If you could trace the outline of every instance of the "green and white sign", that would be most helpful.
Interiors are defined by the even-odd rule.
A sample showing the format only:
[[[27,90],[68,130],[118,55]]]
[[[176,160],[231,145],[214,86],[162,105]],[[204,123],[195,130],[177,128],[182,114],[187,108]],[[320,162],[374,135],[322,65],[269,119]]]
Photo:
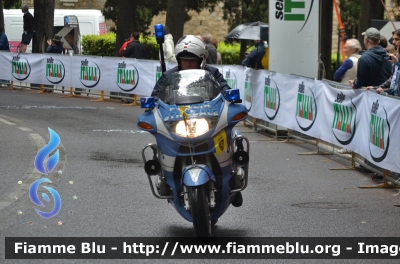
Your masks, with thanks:
[[[269,69],[280,73],[295,74],[302,76],[316,78],[318,77],[319,30],[319,1],[311,0],[269,0]]]

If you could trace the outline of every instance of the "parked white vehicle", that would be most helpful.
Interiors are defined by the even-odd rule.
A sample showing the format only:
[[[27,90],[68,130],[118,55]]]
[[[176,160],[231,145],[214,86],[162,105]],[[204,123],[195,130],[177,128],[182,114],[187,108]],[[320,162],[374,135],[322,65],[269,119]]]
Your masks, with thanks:
[[[106,33],[106,26],[105,19],[100,10],[84,9],[77,10],[75,9],[55,9],[54,18],[54,34],[61,30],[64,26],[64,16],[74,15],[78,18],[80,33],[81,36],[90,34],[95,35],[100,35]],[[23,14],[20,9],[12,9],[8,10],[4,9],[4,18],[5,32],[8,38],[10,44],[10,48],[12,52],[16,52],[17,48],[21,41],[23,30]],[[27,49],[27,53],[32,53],[32,41]],[[29,8],[29,12],[34,16],[34,10]]]

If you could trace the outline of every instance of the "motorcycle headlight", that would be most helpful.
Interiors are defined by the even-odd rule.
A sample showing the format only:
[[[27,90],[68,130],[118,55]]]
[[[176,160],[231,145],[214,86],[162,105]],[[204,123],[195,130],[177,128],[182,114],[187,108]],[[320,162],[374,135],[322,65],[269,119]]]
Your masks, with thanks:
[[[215,126],[218,120],[218,117],[208,118],[210,119],[200,118],[196,118],[188,119],[186,123],[183,120],[168,122],[165,123],[168,129],[175,134],[179,136],[184,137],[194,138],[202,135],[206,133]]]

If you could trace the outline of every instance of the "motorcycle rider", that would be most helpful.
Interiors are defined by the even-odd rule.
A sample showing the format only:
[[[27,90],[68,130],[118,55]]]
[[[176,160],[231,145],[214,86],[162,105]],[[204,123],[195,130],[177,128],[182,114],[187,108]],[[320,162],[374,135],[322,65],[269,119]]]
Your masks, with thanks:
[[[219,84],[221,89],[220,93],[224,94],[226,89],[231,89],[222,75],[217,68],[207,65],[206,66],[207,50],[206,46],[202,40],[196,36],[192,35],[187,35],[180,38],[176,44],[175,49],[176,59],[179,65],[163,73],[161,77],[158,80],[153,90],[151,95],[156,101],[159,99],[160,85],[168,75],[182,70],[197,69],[203,69],[211,73]],[[231,204],[236,207],[241,207],[243,200],[241,192],[237,192]]]
[[[202,40],[196,36],[192,35],[187,35],[180,38],[177,43],[175,47],[175,54],[178,64],[178,66],[171,69],[163,73],[157,82],[155,86],[151,95],[153,97],[157,100],[159,99],[160,84],[164,81],[165,77],[171,74],[182,70],[195,69],[203,69],[209,72],[214,76],[216,80],[220,85],[222,94],[224,94],[226,89],[231,89],[227,84],[223,76],[219,71],[218,68],[213,67],[206,64],[207,50],[206,46]]]

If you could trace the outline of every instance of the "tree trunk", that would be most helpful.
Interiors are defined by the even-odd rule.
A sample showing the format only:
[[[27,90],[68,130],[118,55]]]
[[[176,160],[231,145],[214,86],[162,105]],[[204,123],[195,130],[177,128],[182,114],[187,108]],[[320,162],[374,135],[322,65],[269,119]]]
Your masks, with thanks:
[[[120,48],[124,42],[124,40],[130,37],[130,34],[136,31],[139,31],[139,29],[135,29],[134,26],[135,19],[136,19],[134,10],[138,4],[138,0],[118,0],[117,26],[117,30],[116,43],[114,55],[119,56],[118,52]]]
[[[320,38],[319,42],[320,48],[319,55],[324,67],[324,69],[321,68],[322,65],[320,63],[319,75],[319,79],[324,78],[331,80],[332,78],[331,60],[332,46],[332,19],[323,19],[326,18],[332,17],[333,7],[333,1],[320,0]],[[325,76],[323,76],[323,70],[325,70]]]
[[[384,8],[381,2],[382,1],[372,0],[361,0],[360,7],[361,7],[360,14],[359,25],[358,30],[359,34],[357,37],[361,44],[362,43],[363,43],[364,38],[365,37],[361,35],[361,33],[366,31],[367,29],[371,27],[371,19],[383,19],[384,15]]]
[[[4,23],[4,19],[3,6],[3,2],[4,1],[0,0],[0,28],[4,28],[3,29],[5,28]],[[7,35],[7,32],[6,33]]]
[[[186,14],[185,5],[185,0],[169,0],[167,6],[166,24],[170,29],[170,33],[172,34],[175,44],[183,35]]]
[[[52,39],[54,35],[54,18],[55,0],[34,0],[34,25],[36,32],[34,37],[32,40],[33,45],[32,49],[32,53],[45,53],[48,45],[47,42],[48,39]]]

